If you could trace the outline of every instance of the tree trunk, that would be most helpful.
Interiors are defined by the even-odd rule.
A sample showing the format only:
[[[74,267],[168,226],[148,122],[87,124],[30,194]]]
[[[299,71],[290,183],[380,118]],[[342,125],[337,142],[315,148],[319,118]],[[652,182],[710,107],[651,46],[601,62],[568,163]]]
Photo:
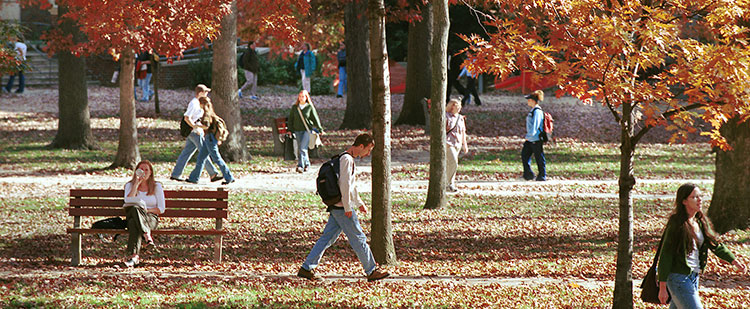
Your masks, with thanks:
[[[370,47],[367,14],[367,0],[353,0],[346,5],[345,20],[345,39],[347,63],[346,67],[347,73],[347,82],[346,110],[340,129],[363,129],[370,128],[371,120],[372,93],[370,59]]]
[[[220,147],[222,158],[227,161],[236,162],[245,162],[250,158],[246,145],[246,139],[243,133],[241,114],[238,101],[236,39],[237,10],[236,1],[232,1],[232,12],[224,17],[221,22],[221,31],[213,44],[212,88],[211,97],[216,113],[225,120],[229,134],[227,138]]]
[[[391,111],[389,67],[385,33],[385,8],[383,0],[370,0],[369,7],[370,44],[372,48],[370,54],[370,60],[372,76],[373,104],[372,130],[375,144],[372,156],[372,223],[371,242],[375,259],[380,264],[396,265],[397,261],[392,237],[390,172],[391,150]]]
[[[87,150],[92,149],[99,149],[91,130],[87,93],[85,62],[85,58],[75,56],[69,52],[59,52],[58,57],[59,68],[58,73],[59,94],[58,99],[59,116],[58,121],[58,130],[54,139],[48,147],[52,148],[79,149]],[[82,36],[75,22],[65,18],[60,27],[64,33],[73,35],[75,42],[81,42]],[[61,15],[67,12],[66,7],[60,6]]]
[[[407,58],[406,91],[402,109],[396,122],[397,125],[401,124],[416,125],[425,125],[425,119],[424,110],[422,106],[422,98],[430,98],[431,92],[432,69],[431,64],[432,26],[432,5],[427,5],[422,7],[422,20],[417,22],[409,23]]]
[[[121,65],[120,74],[120,118],[119,139],[117,153],[113,162],[108,168],[124,167],[130,169],[134,168],[140,158],[137,141],[137,131],[134,96],[134,72],[135,60],[133,48],[125,47],[122,52],[120,61]]]
[[[734,150],[728,151],[718,150],[716,156],[716,169],[714,191],[710,206],[707,213],[713,224],[716,231],[722,234],[735,229],[746,229],[750,221],[750,187],[750,160],[747,156],[750,152],[750,120],[739,124],[739,119],[735,117],[721,127],[720,132]]]
[[[447,178],[445,174],[446,166],[446,148],[445,107],[447,68],[447,61],[446,57],[448,36],[448,31],[450,24],[448,17],[448,0],[433,1],[433,37],[431,55],[432,68],[430,120],[431,131],[430,140],[430,164],[428,194],[424,209],[437,209],[446,205],[447,199],[445,191],[447,182]]]
[[[154,52],[153,50],[152,66],[154,86],[155,113],[160,114],[159,90],[159,78],[160,66],[160,62],[155,60],[158,55],[155,50]]]
[[[622,104],[622,110],[623,118],[621,122],[621,158],[619,181],[619,219],[618,242],[616,273],[613,303],[613,308],[633,308],[632,267],[633,243],[633,217],[631,192],[635,184],[635,179],[633,173],[633,159],[635,148],[633,123],[634,121],[632,116],[633,105],[627,102]]]

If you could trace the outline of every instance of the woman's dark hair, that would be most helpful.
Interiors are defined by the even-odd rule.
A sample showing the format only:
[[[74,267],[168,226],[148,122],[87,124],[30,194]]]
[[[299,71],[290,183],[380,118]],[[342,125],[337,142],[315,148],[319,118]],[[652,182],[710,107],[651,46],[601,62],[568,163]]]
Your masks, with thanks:
[[[673,223],[677,228],[675,234],[671,241],[665,242],[670,244],[673,250],[686,254],[691,253],[693,249],[692,242],[697,240],[696,235],[689,221],[687,210],[684,202],[693,192],[698,186],[692,183],[685,183],[678,188],[675,199],[674,210],[670,216],[668,225]],[[708,241],[711,245],[717,245],[716,236],[709,219],[700,210],[694,215],[703,227],[704,241]]]

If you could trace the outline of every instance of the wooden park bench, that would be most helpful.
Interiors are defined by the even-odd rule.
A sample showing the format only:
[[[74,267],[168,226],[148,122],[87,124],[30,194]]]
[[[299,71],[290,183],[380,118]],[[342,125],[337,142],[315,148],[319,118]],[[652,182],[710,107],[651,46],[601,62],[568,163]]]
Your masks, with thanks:
[[[184,218],[200,218],[215,219],[215,228],[202,230],[196,229],[157,229],[151,232],[155,235],[165,234],[172,235],[215,235],[214,262],[221,264],[223,235],[227,234],[222,228],[222,220],[228,217],[228,192],[221,187],[214,191],[209,190],[201,191],[181,191],[165,190],[165,212],[159,216],[160,219],[169,217]],[[75,266],[79,265],[81,260],[81,234],[127,234],[128,230],[118,229],[90,229],[81,227],[81,217],[91,216],[96,217],[102,217],[127,216],[122,208],[124,201],[124,189],[70,189],[69,215],[74,217],[73,228],[68,228],[66,232],[72,234],[72,241],[71,245],[72,257],[71,264]]]

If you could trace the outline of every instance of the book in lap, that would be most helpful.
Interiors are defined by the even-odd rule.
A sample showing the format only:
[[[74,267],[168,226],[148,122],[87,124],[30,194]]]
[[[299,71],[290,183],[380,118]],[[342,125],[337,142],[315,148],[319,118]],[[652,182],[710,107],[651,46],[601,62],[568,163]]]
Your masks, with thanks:
[[[141,198],[137,197],[125,197],[123,206],[121,207],[126,210],[130,207],[137,207],[146,210],[146,205],[144,201]]]

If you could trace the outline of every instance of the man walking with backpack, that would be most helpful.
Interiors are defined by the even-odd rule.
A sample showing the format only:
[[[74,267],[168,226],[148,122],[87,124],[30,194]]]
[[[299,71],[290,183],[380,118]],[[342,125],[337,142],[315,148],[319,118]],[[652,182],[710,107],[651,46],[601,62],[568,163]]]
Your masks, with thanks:
[[[369,156],[374,146],[373,137],[365,133],[357,136],[353,144],[342,154],[331,161],[338,161],[339,169],[338,183],[342,199],[336,203],[331,203],[327,210],[330,214],[322,235],[316,243],[298,271],[297,276],[311,280],[321,280],[313,272],[314,268],[318,265],[326,249],[332,245],[343,231],[365,270],[367,281],[374,281],[389,277],[389,273],[378,269],[364,233],[359,223],[356,208],[362,213],[367,212],[364,203],[359,196],[355,184],[355,170],[354,159]]]

